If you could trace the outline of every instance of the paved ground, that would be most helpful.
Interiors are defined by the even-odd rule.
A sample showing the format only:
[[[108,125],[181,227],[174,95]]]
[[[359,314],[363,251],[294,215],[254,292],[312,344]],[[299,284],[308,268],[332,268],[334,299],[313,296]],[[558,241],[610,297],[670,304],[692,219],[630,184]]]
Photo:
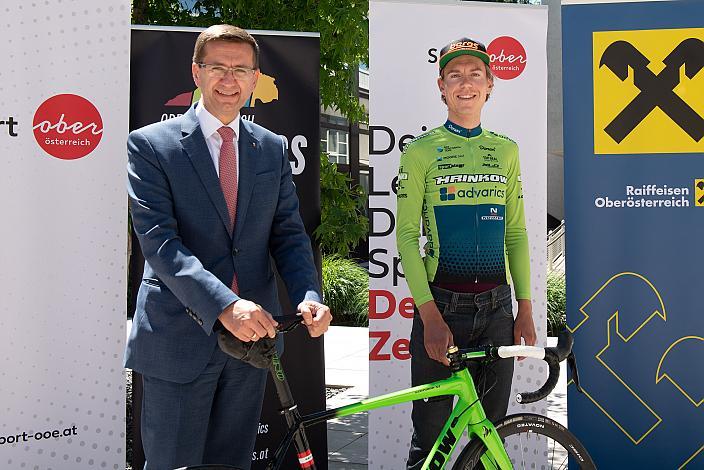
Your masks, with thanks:
[[[344,386],[351,387],[327,400],[328,409],[341,406],[367,398],[369,393],[368,378],[368,328],[331,327],[325,336],[326,385],[331,386]],[[367,469],[368,425],[367,413],[329,421],[328,426],[329,470],[348,470]],[[566,377],[563,363],[560,379],[555,389],[548,399],[548,416],[565,425],[567,424],[566,407]],[[549,342],[548,346],[553,346],[554,342]]]
[[[334,408],[358,401],[368,397],[368,328],[331,327],[325,336],[326,385],[331,386],[349,386],[352,387],[328,399],[327,408]],[[329,470],[346,470],[367,469],[368,427],[367,413],[328,421]]]

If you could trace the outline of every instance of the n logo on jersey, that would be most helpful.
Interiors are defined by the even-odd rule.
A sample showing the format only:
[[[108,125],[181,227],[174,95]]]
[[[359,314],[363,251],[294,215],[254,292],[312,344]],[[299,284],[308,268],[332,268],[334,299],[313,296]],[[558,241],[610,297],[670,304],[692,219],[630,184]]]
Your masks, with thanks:
[[[683,153],[704,152],[704,82],[704,27],[687,29],[617,31],[593,32],[594,122],[594,154]]]

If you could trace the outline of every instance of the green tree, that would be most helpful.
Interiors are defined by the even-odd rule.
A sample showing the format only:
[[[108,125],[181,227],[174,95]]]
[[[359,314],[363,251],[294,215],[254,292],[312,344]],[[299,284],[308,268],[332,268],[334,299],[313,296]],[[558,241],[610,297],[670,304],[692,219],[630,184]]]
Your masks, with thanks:
[[[326,254],[344,257],[348,256],[350,251],[365,237],[368,231],[368,219],[363,213],[366,197],[362,189],[358,186],[350,187],[350,178],[337,171],[336,165],[330,162],[327,154],[321,153],[320,165],[321,225],[314,231],[314,235],[320,244],[321,250]]]
[[[263,0],[256,2],[244,2],[235,0],[132,0],[132,23],[147,25],[170,25],[204,27],[220,23],[228,23],[252,30],[283,30],[320,32],[320,89],[322,106],[338,109],[350,122],[367,122],[367,112],[359,102],[357,94],[357,76],[359,63],[368,64],[368,1],[358,1],[340,2],[336,0]]]

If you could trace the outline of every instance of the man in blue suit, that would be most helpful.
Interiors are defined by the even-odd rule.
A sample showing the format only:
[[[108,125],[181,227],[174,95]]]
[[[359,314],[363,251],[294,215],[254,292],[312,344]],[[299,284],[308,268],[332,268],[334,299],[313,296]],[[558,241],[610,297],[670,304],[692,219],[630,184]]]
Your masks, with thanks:
[[[142,438],[146,457],[145,469],[163,470],[203,463],[231,464],[249,470],[265,385],[265,372],[225,355],[218,347],[213,328],[224,327],[242,341],[256,341],[266,336],[274,338],[276,324],[269,312],[280,313],[272,259],[286,286],[293,305],[297,305],[312,337],[325,333],[331,320],[330,309],[321,303],[320,289],[309,240],[301,220],[284,138],[240,118],[239,112],[254,90],[259,76],[258,44],[245,30],[224,24],[207,28],[196,40],[192,68],[193,79],[201,91],[201,100],[180,117],[147,126],[131,133],[128,140],[128,187],[132,219],[146,262],[131,333],[126,349],[125,366],[143,374]]]

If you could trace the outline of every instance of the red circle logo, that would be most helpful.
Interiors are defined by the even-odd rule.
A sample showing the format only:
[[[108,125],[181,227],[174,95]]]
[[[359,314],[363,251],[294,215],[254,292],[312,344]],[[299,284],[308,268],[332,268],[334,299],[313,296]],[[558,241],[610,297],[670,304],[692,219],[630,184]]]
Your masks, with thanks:
[[[507,36],[502,36],[493,40],[488,46],[487,51],[490,56],[492,73],[497,77],[504,80],[508,80],[516,78],[524,71],[527,62],[527,58],[525,50],[521,43],[513,37]]]
[[[35,113],[33,120],[33,130],[35,138],[40,147],[51,156],[65,160],[72,160],[84,157],[92,152],[100,142],[103,131],[103,123],[99,112],[91,102],[80,96],[72,94],[59,94],[48,99],[41,104]]]

